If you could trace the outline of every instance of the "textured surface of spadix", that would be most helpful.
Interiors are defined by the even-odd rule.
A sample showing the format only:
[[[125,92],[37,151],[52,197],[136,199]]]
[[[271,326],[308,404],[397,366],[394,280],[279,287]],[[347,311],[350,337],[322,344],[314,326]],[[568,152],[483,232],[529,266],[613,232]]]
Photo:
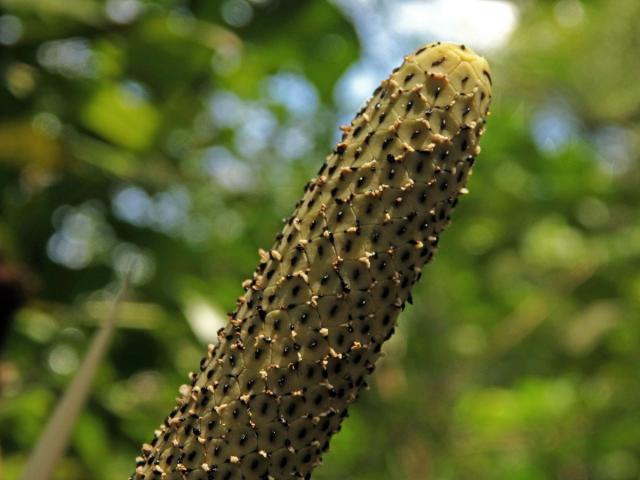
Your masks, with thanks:
[[[344,137],[313,178],[270,252],[260,251],[261,261],[252,279],[244,282],[245,291],[227,327],[219,332],[220,344],[210,348],[197,374],[192,374],[190,388],[143,449],[133,479],[279,479],[308,477],[357,396],[380,353],[382,343],[392,335],[398,314],[410,298],[411,286],[420,278],[422,266],[432,258],[441,232],[449,222],[450,211],[455,207],[479,150],[478,139],[482,134],[491,96],[491,78],[486,61],[461,45],[431,44],[406,57],[404,63],[385,80],[348,127],[343,127]]]

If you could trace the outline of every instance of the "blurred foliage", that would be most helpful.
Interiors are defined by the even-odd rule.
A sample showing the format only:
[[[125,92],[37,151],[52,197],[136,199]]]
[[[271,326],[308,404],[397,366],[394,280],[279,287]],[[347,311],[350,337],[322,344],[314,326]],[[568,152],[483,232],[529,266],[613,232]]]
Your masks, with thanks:
[[[4,313],[11,295],[27,298],[10,325],[3,313],[1,332],[7,329],[0,365],[0,477],[15,479],[108,307],[109,294],[128,269],[133,268],[134,291],[123,307],[116,338],[55,478],[110,480],[130,474],[137,450],[169,410],[181,385],[239,295],[241,280],[255,268],[257,247],[268,247],[280,225],[336,137],[339,107],[333,100],[334,85],[361,50],[353,27],[333,4],[292,0],[203,2],[115,0],[3,0],[0,23],[0,280]],[[494,69],[495,101],[480,161],[434,264],[429,266],[373,379],[313,478],[374,479],[636,479],[640,477],[640,251],[640,115],[639,4],[636,0],[520,2],[520,24],[506,46],[489,54]]]

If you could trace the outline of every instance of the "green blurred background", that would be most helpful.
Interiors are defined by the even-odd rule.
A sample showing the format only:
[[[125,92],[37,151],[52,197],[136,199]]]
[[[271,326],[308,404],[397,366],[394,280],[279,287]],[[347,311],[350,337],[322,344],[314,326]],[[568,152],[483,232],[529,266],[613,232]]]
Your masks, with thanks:
[[[402,56],[429,40],[461,41],[487,56],[493,65],[494,103],[480,160],[435,262],[428,267],[373,379],[314,476],[316,480],[487,479],[623,480],[640,478],[640,91],[640,3],[636,0],[595,1],[381,0],[214,0],[0,0],[0,280],[0,478],[16,478],[63,389],[69,383],[127,268],[134,262],[133,285],[119,317],[117,333],[55,479],[124,479],[133,469],[133,457],[174,403],[175,397],[241,292],[240,282],[255,269],[258,247],[269,247],[280,225],[338,136],[338,130]]]

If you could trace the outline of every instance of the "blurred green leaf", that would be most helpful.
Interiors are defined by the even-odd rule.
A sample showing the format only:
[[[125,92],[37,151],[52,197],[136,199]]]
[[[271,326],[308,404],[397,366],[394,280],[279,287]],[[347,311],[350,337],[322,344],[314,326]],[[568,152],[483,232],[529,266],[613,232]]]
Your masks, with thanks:
[[[110,84],[105,84],[98,89],[88,100],[82,114],[83,124],[89,129],[120,146],[136,151],[143,150],[151,145],[159,121],[156,109],[139,93],[133,92],[122,85]]]

